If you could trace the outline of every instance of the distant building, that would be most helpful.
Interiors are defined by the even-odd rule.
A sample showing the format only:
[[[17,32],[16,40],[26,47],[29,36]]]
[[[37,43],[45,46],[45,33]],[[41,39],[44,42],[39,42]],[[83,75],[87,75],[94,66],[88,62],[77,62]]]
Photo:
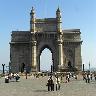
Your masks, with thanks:
[[[22,72],[25,70],[29,72],[32,71],[40,71],[40,56],[42,52],[45,48],[48,48],[52,53],[53,71],[74,71],[75,69],[80,71],[81,69],[82,71],[82,67],[81,50],[81,45],[82,43],[80,33],[81,35],[80,29],[74,29],[62,30],[61,23],[62,25],[61,17],[61,13],[59,8],[57,9],[56,14],[56,18],[51,18],[37,19],[35,16],[35,12],[33,6],[30,15],[31,16],[30,21],[30,31],[12,31],[11,37],[10,48],[10,58],[11,64],[10,64],[12,73],[13,72]]]

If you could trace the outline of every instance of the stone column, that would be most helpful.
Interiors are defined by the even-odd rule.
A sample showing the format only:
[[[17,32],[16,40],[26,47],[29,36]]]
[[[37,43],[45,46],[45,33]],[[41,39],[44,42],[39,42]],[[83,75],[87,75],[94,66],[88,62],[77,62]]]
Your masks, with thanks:
[[[36,44],[37,42],[36,41],[32,41],[32,71],[37,71],[37,61],[36,56],[37,58],[36,53]]]
[[[62,41],[60,39],[58,42],[58,51],[59,59],[58,57],[59,65],[63,66],[63,50]]]
[[[63,36],[62,38],[63,34],[61,31],[59,34],[58,32],[58,40],[57,38],[58,46],[58,70],[60,71],[64,66],[63,67],[64,63],[63,60],[64,58],[63,53],[64,55],[63,46]]]

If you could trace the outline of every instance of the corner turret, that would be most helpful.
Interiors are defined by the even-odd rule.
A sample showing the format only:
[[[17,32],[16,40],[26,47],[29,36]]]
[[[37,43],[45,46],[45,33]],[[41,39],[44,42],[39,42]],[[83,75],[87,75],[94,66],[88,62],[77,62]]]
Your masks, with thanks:
[[[57,24],[57,32],[62,32],[61,23],[62,23],[61,20],[61,13],[59,7],[58,8],[56,12],[56,16]]]
[[[32,9],[30,13],[30,18],[31,16],[30,21],[30,30],[31,32],[35,32],[35,11],[33,7],[32,8]]]

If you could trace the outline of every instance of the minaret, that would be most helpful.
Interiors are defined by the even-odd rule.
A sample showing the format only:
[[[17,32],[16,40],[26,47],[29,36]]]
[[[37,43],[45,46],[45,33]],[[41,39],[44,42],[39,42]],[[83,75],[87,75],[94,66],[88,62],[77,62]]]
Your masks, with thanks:
[[[58,70],[62,69],[63,65],[63,51],[64,53],[63,48],[63,34],[61,26],[62,21],[61,23],[61,13],[59,7],[58,8],[56,12],[56,16],[57,28],[57,37],[58,51]]]
[[[57,32],[62,32],[61,23],[62,23],[61,20],[61,13],[59,7],[58,8],[56,12],[56,16],[57,24]]]
[[[37,54],[36,56],[37,52],[36,54],[37,46],[36,47],[37,43],[35,35],[36,30],[35,29],[35,18],[36,20],[35,16],[35,12],[33,6],[32,9],[30,13],[30,18],[31,16],[30,21],[30,31],[32,36],[31,41],[31,58],[32,62],[31,60],[32,67],[32,71],[36,71],[37,69],[37,64],[36,66],[37,62],[37,58],[36,60]]]
[[[30,18],[31,16],[30,21],[30,30],[31,32],[35,32],[35,12],[33,6],[32,9],[30,13]]]

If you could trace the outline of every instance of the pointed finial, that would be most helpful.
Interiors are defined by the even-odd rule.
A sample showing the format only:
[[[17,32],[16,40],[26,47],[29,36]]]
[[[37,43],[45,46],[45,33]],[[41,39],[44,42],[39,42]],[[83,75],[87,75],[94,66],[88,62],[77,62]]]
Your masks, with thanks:
[[[35,12],[33,5],[32,7],[31,14],[34,14]]]
[[[34,11],[34,7],[32,5],[32,11]]]
[[[57,12],[60,12],[60,9],[58,4],[58,7]]]

